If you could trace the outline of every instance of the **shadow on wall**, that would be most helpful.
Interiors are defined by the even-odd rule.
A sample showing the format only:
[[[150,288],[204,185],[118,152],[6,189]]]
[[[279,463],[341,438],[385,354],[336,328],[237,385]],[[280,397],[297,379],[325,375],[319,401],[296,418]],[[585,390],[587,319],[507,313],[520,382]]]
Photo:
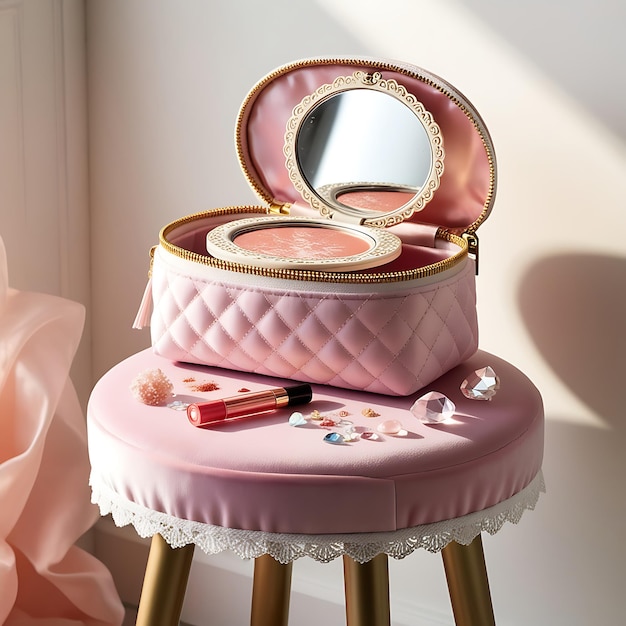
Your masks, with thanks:
[[[541,258],[530,269],[521,281],[519,292],[519,305],[525,323],[539,350],[553,370],[576,396],[615,429],[626,428],[626,420],[621,420],[626,367],[626,258],[579,253]]]
[[[626,422],[622,395],[626,380],[626,258],[579,253],[540,258],[523,276],[518,293],[520,310],[530,335],[548,364],[570,391],[604,421],[607,428],[573,424],[565,414],[553,413],[546,423],[546,455],[544,465],[548,494],[537,510],[541,515],[541,532],[536,535],[532,553],[542,555],[542,580],[553,582],[538,586],[535,596],[536,606],[543,607],[545,621],[536,621],[536,615],[527,615],[535,624],[616,624],[622,620],[623,612],[621,572],[626,554],[626,544],[614,538],[621,536],[626,507],[622,485],[626,470],[623,452],[626,441]],[[594,602],[590,604],[587,593],[593,588]]]

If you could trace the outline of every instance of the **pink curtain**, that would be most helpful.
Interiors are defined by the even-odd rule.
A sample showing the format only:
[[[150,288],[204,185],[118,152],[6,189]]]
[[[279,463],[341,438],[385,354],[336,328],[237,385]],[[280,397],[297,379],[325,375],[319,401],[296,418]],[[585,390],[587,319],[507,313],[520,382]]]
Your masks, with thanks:
[[[91,504],[88,483],[89,468],[84,417],[68,374],[83,329],[84,311],[82,305],[54,296],[9,289],[4,243],[0,237],[0,623],[10,626],[34,625],[67,626],[82,624],[99,625],[120,625],[123,618],[123,609],[108,570],[95,558],[73,544],[93,525],[98,516],[97,509]]]

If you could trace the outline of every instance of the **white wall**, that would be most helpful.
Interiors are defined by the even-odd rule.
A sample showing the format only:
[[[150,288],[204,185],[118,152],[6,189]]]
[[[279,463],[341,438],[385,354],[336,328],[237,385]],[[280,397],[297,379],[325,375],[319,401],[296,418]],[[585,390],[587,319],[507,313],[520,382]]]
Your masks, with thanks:
[[[84,6],[82,0],[51,0],[47,2],[28,0],[0,0],[0,234],[6,246],[10,286],[19,290],[46,292],[89,304],[90,292],[88,196],[87,191],[87,141]],[[89,335],[90,318],[87,314],[84,336],[77,354],[72,374],[81,400],[85,403],[92,384]]]
[[[333,54],[377,55],[409,61],[442,75],[463,91],[483,114],[495,141],[499,166],[499,187],[495,210],[481,230],[481,272],[478,282],[482,347],[507,358],[525,370],[543,391],[547,416],[545,473],[549,492],[518,527],[508,527],[484,541],[496,613],[501,626],[581,626],[620,623],[623,618],[623,565],[626,553],[621,531],[626,512],[624,493],[626,428],[621,417],[620,395],[623,373],[625,302],[626,153],[624,142],[626,87],[622,77],[624,10],[609,0],[550,3],[551,9],[489,12],[489,2],[436,0],[271,0],[265,1],[87,0],[89,75],[94,369],[98,375],[126,355],[148,345],[148,334],[129,329],[146,280],[149,247],[156,243],[159,228],[175,217],[209,207],[255,200],[238,170],[233,141],[234,120],[241,100],[253,84],[274,66],[305,56]],[[403,561],[390,563],[395,623],[451,624],[440,560],[421,553]],[[318,623],[305,617],[306,597],[323,596],[332,603],[341,601],[341,572],[338,566],[297,562],[293,585],[300,592],[291,611],[298,626]],[[185,619],[200,620],[211,613],[210,587],[199,573],[192,578]],[[243,583],[216,600],[238,614],[250,589]],[[215,561],[214,574],[236,572],[249,582],[249,567],[225,556]],[[567,59],[597,59],[603,63],[596,76],[593,65],[575,76]],[[194,573],[201,570],[206,559],[197,558]]]

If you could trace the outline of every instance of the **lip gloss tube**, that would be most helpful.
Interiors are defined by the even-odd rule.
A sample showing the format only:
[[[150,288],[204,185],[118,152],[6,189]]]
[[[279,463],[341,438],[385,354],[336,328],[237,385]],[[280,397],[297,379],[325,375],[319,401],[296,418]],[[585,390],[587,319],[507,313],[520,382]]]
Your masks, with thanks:
[[[273,411],[282,407],[306,404],[312,400],[312,389],[308,383],[282,388],[274,388],[261,391],[244,393],[234,396],[202,403],[190,404],[187,408],[187,415],[190,422],[194,425],[199,427],[212,425],[241,419]]]

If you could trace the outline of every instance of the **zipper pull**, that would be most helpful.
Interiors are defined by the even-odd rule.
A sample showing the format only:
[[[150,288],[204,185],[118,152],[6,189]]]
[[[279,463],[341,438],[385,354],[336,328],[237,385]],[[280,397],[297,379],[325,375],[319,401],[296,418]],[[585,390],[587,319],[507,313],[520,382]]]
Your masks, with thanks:
[[[152,311],[152,270],[154,259],[154,253],[157,246],[153,246],[150,251],[150,266],[148,274],[148,279],[139,308],[132,326],[133,329],[142,329],[150,325],[150,319]]]
[[[474,258],[475,262],[475,274],[478,275],[479,271],[479,242],[478,238],[476,234],[471,232],[464,232],[462,236],[467,241],[468,247],[468,253]]]

